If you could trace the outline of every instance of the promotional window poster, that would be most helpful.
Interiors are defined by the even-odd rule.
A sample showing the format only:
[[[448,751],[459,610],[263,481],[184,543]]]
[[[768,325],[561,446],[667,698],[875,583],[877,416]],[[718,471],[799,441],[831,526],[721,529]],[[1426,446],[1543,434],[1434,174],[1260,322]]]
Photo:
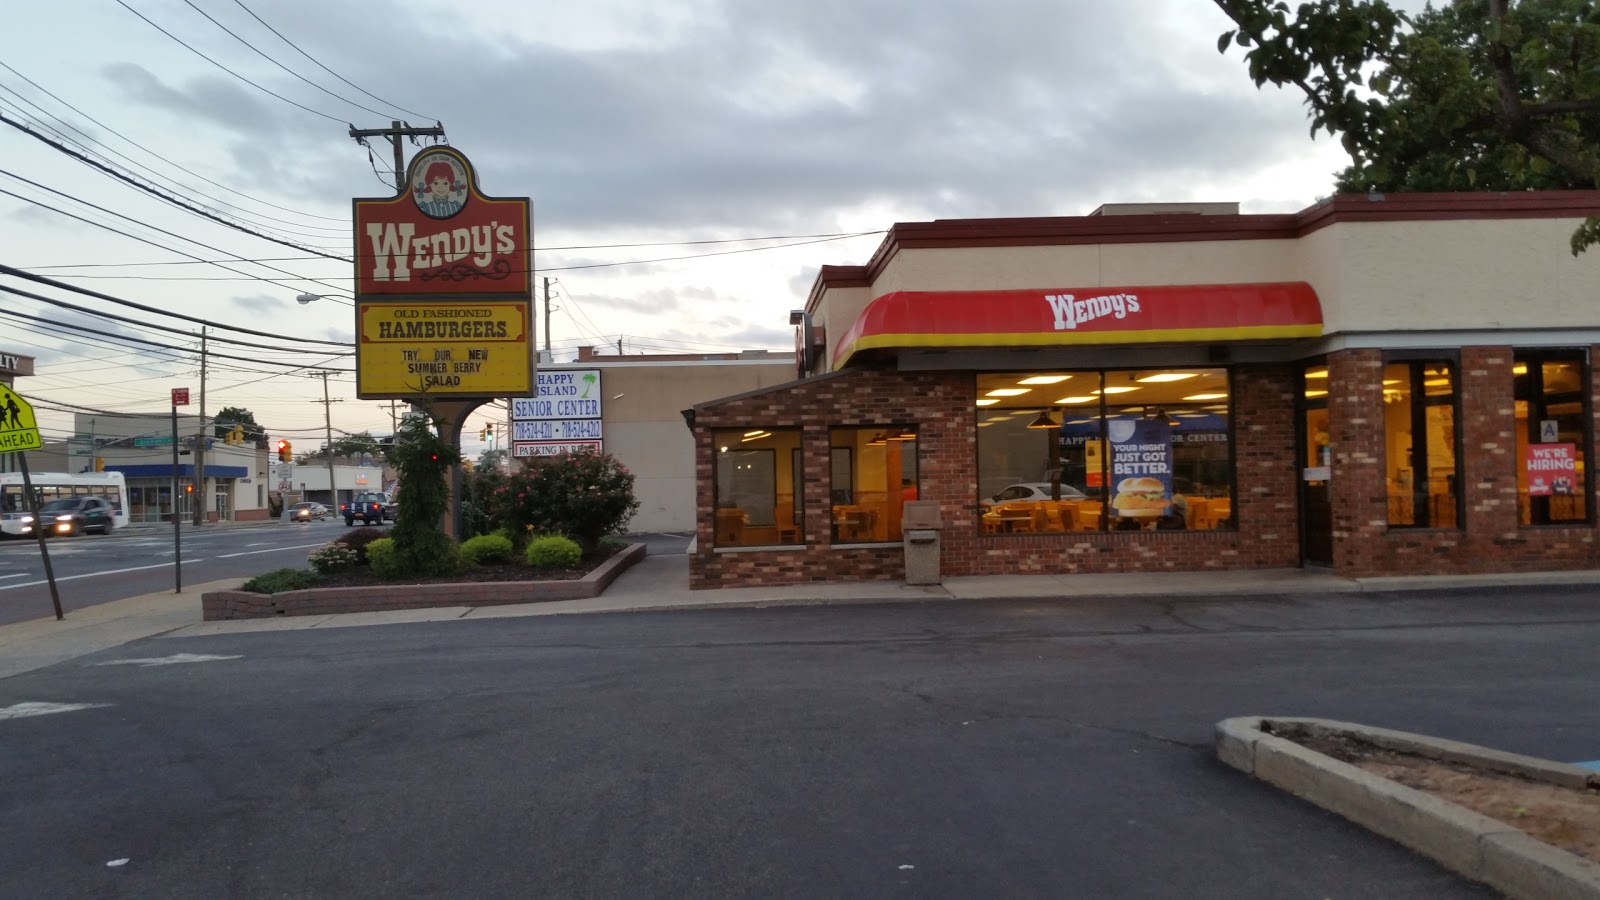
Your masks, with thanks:
[[[1577,476],[1576,444],[1570,443],[1551,443],[1547,444],[1528,444],[1524,450],[1524,464],[1527,480],[1527,493],[1532,496],[1574,495]]]
[[[1110,459],[1111,505],[1117,516],[1137,518],[1159,517],[1166,514],[1172,502],[1172,428],[1164,419],[1141,419],[1113,419],[1106,422]]]

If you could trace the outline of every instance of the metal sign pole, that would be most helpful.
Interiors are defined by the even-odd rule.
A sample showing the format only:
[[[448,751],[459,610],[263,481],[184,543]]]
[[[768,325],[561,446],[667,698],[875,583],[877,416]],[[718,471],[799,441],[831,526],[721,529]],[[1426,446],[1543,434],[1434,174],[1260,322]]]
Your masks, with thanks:
[[[64,615],[45,539],[45,525],[39,511],[39,505],[33,489],[25,452],[18,455],[24,483],[24,494],[28,511],[33,516],[34,528],[48,582],[55,614],[58,621],[63,619]]]
[[[178,506],[180,494],[179,473],[179,455],[177,406],[175,401],[171,408],[171,422],[173,455],[172,486],[172,513],[174,544],[175,593],[182,593],[181,558],[181,524]]]

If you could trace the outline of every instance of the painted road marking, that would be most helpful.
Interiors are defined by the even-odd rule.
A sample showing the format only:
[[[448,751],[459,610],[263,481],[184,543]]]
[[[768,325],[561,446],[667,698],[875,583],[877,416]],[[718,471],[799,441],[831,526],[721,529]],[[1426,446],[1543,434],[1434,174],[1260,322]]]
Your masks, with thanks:
[[[59,576],[54,580],[58,582],[126,573],[151,569],[169,567],[172,563],[161,563],[152,565],[111,570],[67,576]],[[48,584],[48,580],[39,580],[30,582],[0,586],[0,591],[29,587]],[[185,565],[194,564],[205,560],[197,559],[182,560]]]
[[[4,575],[0,575],[0,580],[20,577],[24,577],[29,573],[14,573],[12,574]]]
[[[170,656],[158,658],[140,658],[103,661],[90,664],[96,666],[123,665],[137,665],[144,667],[238,659],[243,655],[213,655],[180,653]]]
[[[312,543],[314,544],[297,545],[273,548],[265,550],[246,551],[220,555],[215,558],[222,559],[257,554],[318,547],[325,545],[322,543]]]
[[[24,702],[0,709],[0,720],[19,718],[105,707],[111,704],[83,703],[73,703],[69,704],[41,702]]]

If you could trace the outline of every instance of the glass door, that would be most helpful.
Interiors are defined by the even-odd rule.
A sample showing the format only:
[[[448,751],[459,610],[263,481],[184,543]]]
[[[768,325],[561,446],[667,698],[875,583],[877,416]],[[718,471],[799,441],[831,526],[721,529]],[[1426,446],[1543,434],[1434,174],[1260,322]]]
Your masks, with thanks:
[[[1326,365],[1314,365],[1304,371],[1299,402],[1299,468],[1302,561],[1304,565],[1331,566],[1333,562],[1333,532],[1330,490],[1332,463],[1330,416],[1327,404],[1328,388],[1328,369]]]

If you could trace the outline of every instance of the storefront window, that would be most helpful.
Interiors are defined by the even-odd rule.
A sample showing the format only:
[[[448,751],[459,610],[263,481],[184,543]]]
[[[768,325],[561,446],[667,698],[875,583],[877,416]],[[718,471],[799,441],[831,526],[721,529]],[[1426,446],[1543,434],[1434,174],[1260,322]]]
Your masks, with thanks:
[[[1390,527],[1458,527],[1460,481],[1456,442],[1456,398],[1453,363],[1437,359],[1388,363],[1383,374],[1383,388],[1388,509],[1387,520]]]
[[[1590,400],[1585,387],[1588,381],[1584,356],[1580,350],[1517,353],[1514,362],[1519,521],[1524,525],[1545,525],[1588,521],[1586,449]]]
[[[803,530],[797,510],[799,475],[796,470],[800,440],[800,431],[750,428],[742,431],[719,431],[712,433],[716,448],[715,511],[715,547],[766,546],[803,543]]]
[[[977,377],[979,528],[990,534],[1120,530],[1211,530],[1234,527],[1229,377],[1225,369],[1164,369],[986,374]]]
[[[903,504],[918,497],[916,430],[908,427],[874,427],[870,428],[837,428],[830,431],[832,541],[836,543],[900,541]]]

